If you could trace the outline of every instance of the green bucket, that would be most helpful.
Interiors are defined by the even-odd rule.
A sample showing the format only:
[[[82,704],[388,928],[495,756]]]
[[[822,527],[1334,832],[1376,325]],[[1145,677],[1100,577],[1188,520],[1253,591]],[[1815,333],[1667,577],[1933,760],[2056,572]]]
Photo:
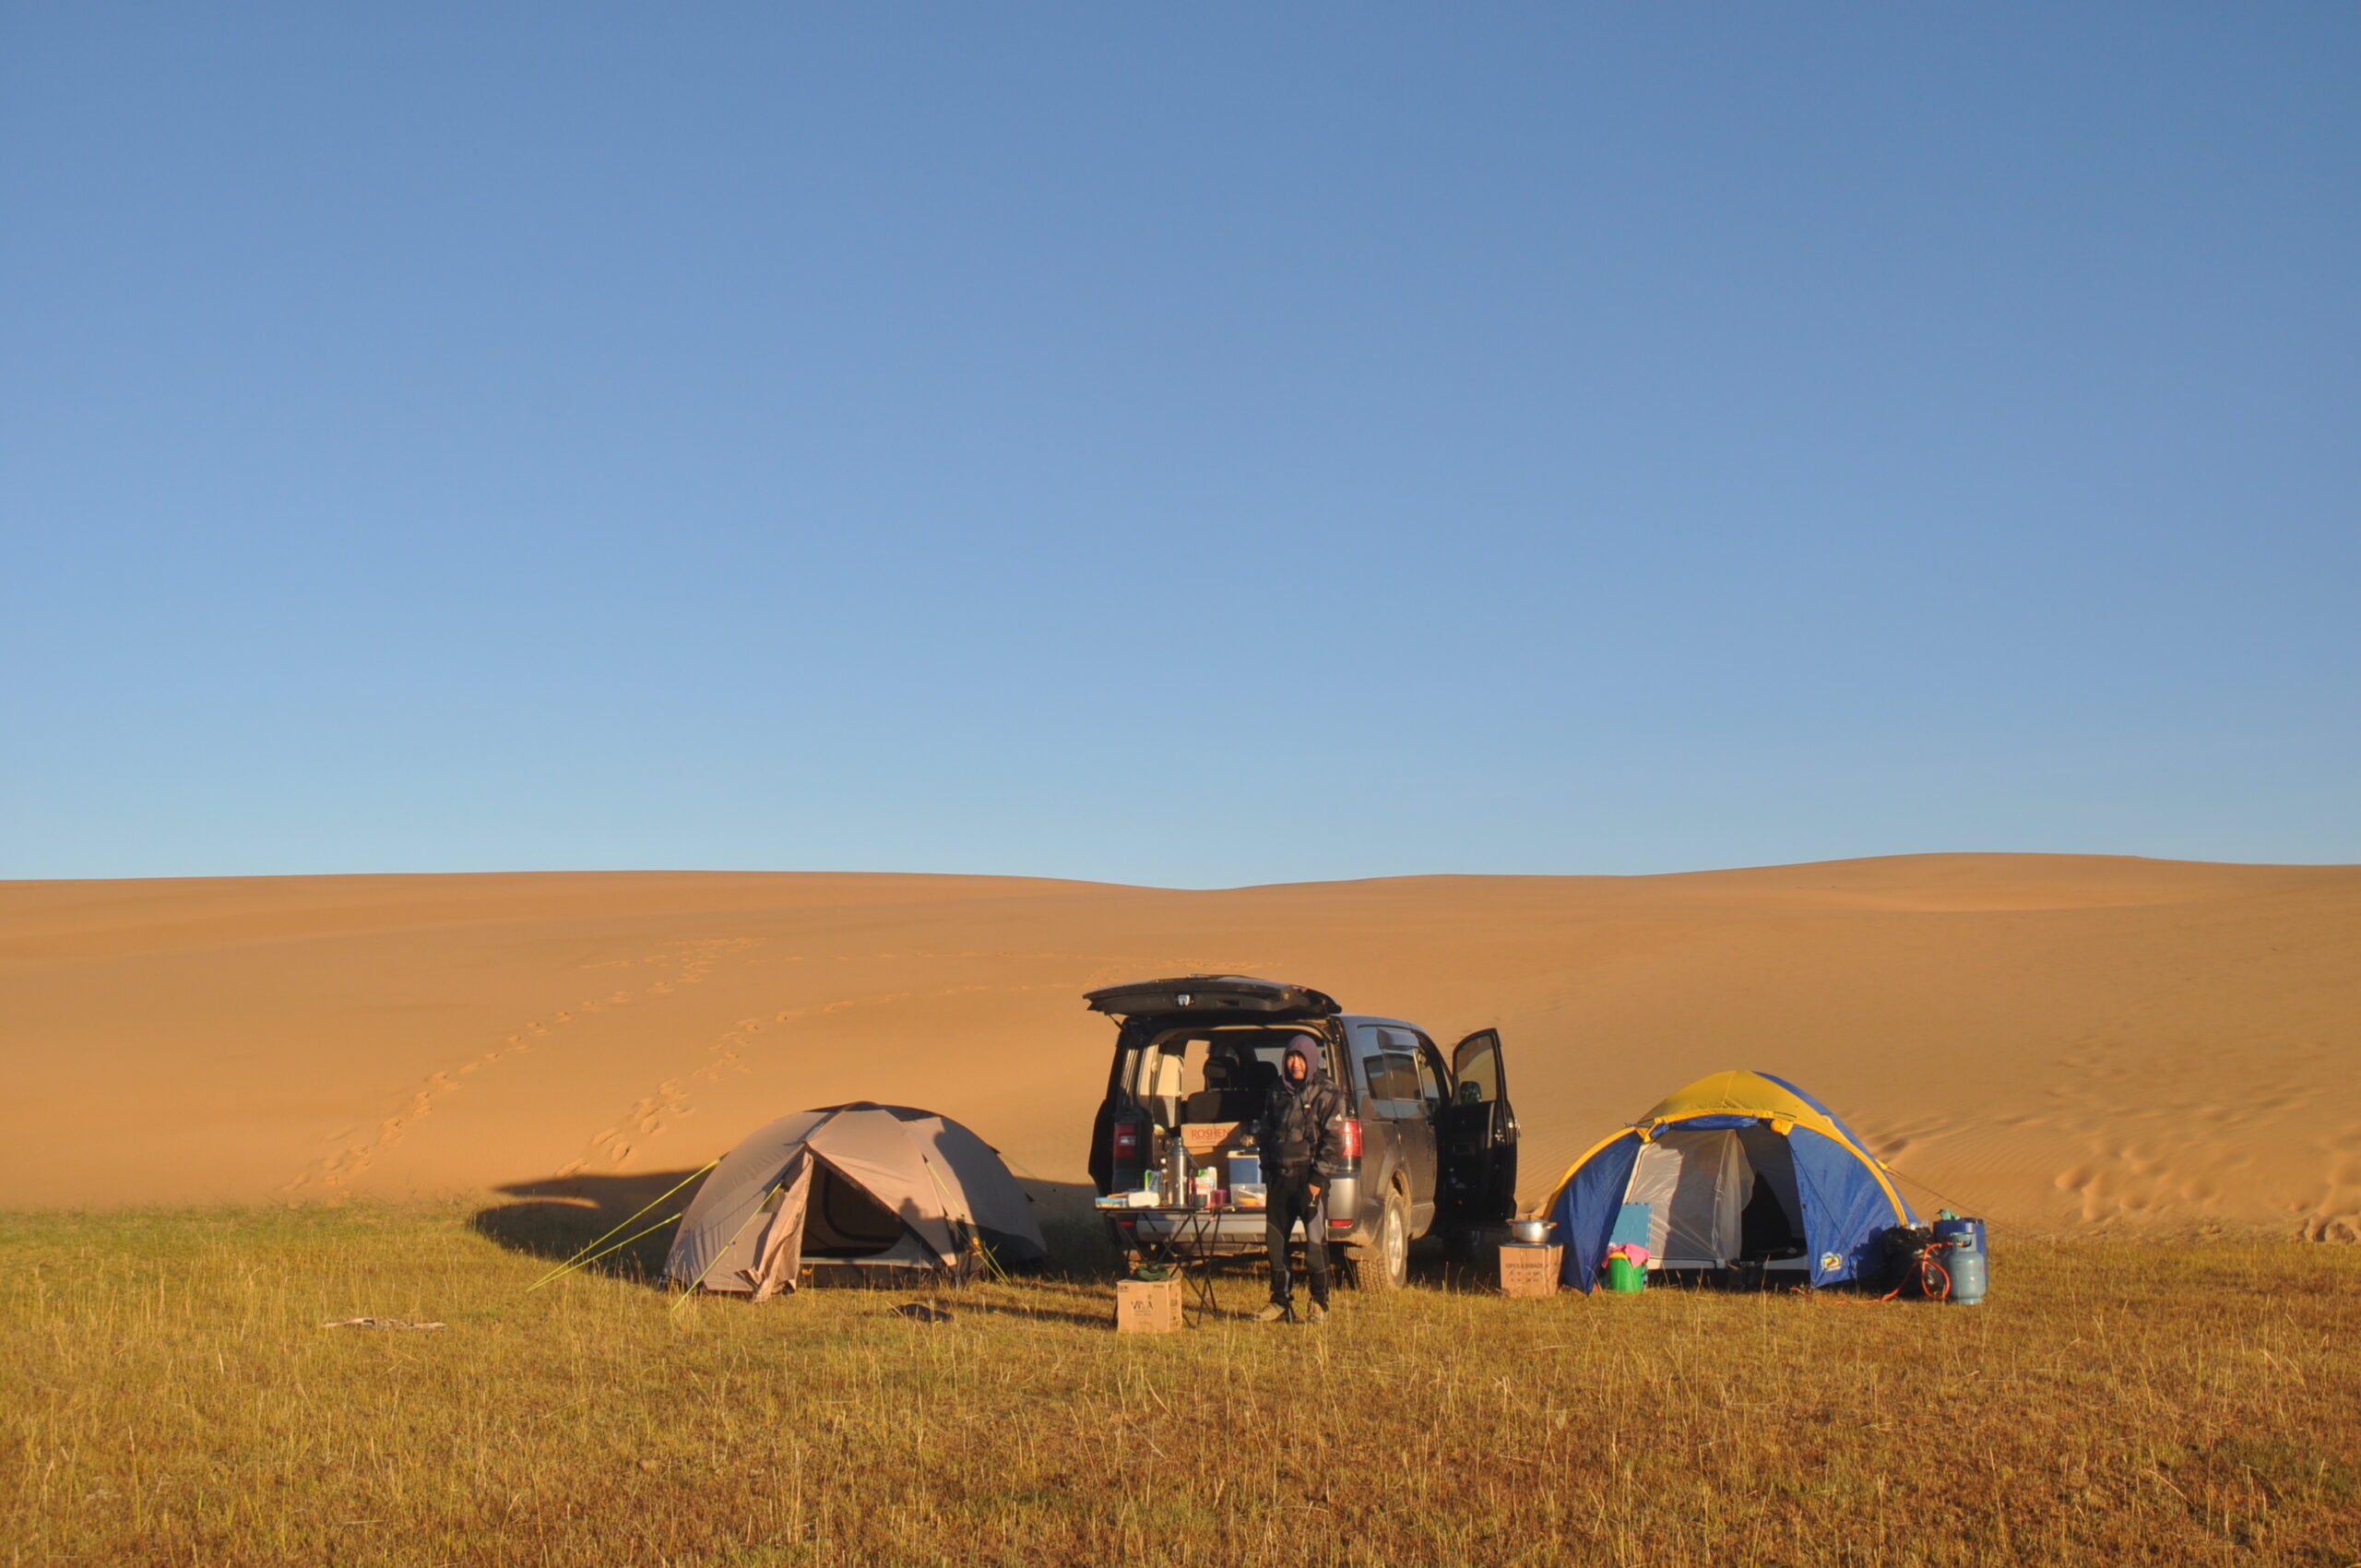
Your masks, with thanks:
[[[1607,1288],[1610,1292],[1631,1293],[1644,1290],[1646,1284],[1646,1270],[1625,1257],[1618,1256],[1607,1259]]]

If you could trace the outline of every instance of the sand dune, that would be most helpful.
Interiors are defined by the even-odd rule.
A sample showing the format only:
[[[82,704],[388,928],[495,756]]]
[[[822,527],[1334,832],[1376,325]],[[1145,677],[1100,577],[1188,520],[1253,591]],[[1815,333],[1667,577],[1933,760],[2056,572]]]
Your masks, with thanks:
[[[1079,994],[1112,980],[1195,970],[1253,972],[1320,985],[1355,1009],[1412,1017],[1448,1039],[1488,1024],[1502,1028],[1526,1141],[1525,1194],[1536,1198],[1579,1149],[1687,1079],[1721,1066],[1762,1067],[1814,1088],[1930,1194],[2023,1227],[2266,1227],[2291,1234],[2361,1238],[2361,868],[2248,867],[2081,857],[1929,856],[1647,878],[1433,877],[1192,893],[1020,879],[816,874],[589,873],[0,884],[0,1038],[20,1089],[0,1105],[0,1204],[24,1206],[471,1192],[558,1174],[692,1168],[784,1111],[860,1097],[928,1104],[975,1124],[1027,1175],[1078,1181],[1111,1034]]]

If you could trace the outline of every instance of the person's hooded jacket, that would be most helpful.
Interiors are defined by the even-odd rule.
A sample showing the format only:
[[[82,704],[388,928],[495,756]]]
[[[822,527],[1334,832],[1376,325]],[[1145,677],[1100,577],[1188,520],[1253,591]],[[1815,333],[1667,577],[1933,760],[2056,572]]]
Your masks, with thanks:
[[[1307,1070],[1301,1085],[1295,1082],[1283,1063],[1280,1084],[1272,1090],[1255,1134],[1269,1178],[1301,1174],[1308,1168],[1323,1182],[1335,1178],[1344,1168],[1342,1123],[1347,1113],[1343,1094],[1325,1074],[1320,1044],[1309,1035],[1296,1034],[1287,1043],[1287,1057],[1304,1059]]]

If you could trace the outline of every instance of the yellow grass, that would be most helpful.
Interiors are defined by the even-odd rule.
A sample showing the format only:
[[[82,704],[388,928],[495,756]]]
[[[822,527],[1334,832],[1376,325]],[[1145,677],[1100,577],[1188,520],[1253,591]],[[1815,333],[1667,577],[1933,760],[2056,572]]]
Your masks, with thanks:
[[[1085,1259],[1071,1276],[945,1295],[954,1321],[931,1326],[889,1314],[910,1296],[813,1292],[758,1308],[718,1298],[673,1303],[627,1277],[584,1273],[528,1294],[547,1261],[478,1233],[461,1211],[362,1208],[0,1217],[0,1417],[8,1562],[797,1563],[2183,1562],[2343,1564],[2361,1560],[2361,1248],[2002,1242],[1991,1301],[1975,1309],[1658,1290],[1639,1298],[1514,1301],[1436,1281],[1391,1298],[1352,1297],[1323,1329],[1220,1323],[1175,1337],[1118,1337],[1109,1327],[1112,1285]],[[359,1313],[446,1322],[441,1333],[322,1328]],[[1256,1305],[1257,1281],[1228,1282],[1228,1304]]]

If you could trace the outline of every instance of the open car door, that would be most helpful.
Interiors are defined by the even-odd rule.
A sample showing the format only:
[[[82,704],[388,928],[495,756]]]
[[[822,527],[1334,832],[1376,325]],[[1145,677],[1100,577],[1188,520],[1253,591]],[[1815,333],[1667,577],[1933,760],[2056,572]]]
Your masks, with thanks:
[[[1443,1208],[1449,1224],[1463,1230],[1502,1222],[1514,1216],[1519,1128],[1507,1095],[1499,1031],[1488,1028],[1463,1039],[1453,1051],[1453,1096],[1439,1115],[1437,1125]]]

